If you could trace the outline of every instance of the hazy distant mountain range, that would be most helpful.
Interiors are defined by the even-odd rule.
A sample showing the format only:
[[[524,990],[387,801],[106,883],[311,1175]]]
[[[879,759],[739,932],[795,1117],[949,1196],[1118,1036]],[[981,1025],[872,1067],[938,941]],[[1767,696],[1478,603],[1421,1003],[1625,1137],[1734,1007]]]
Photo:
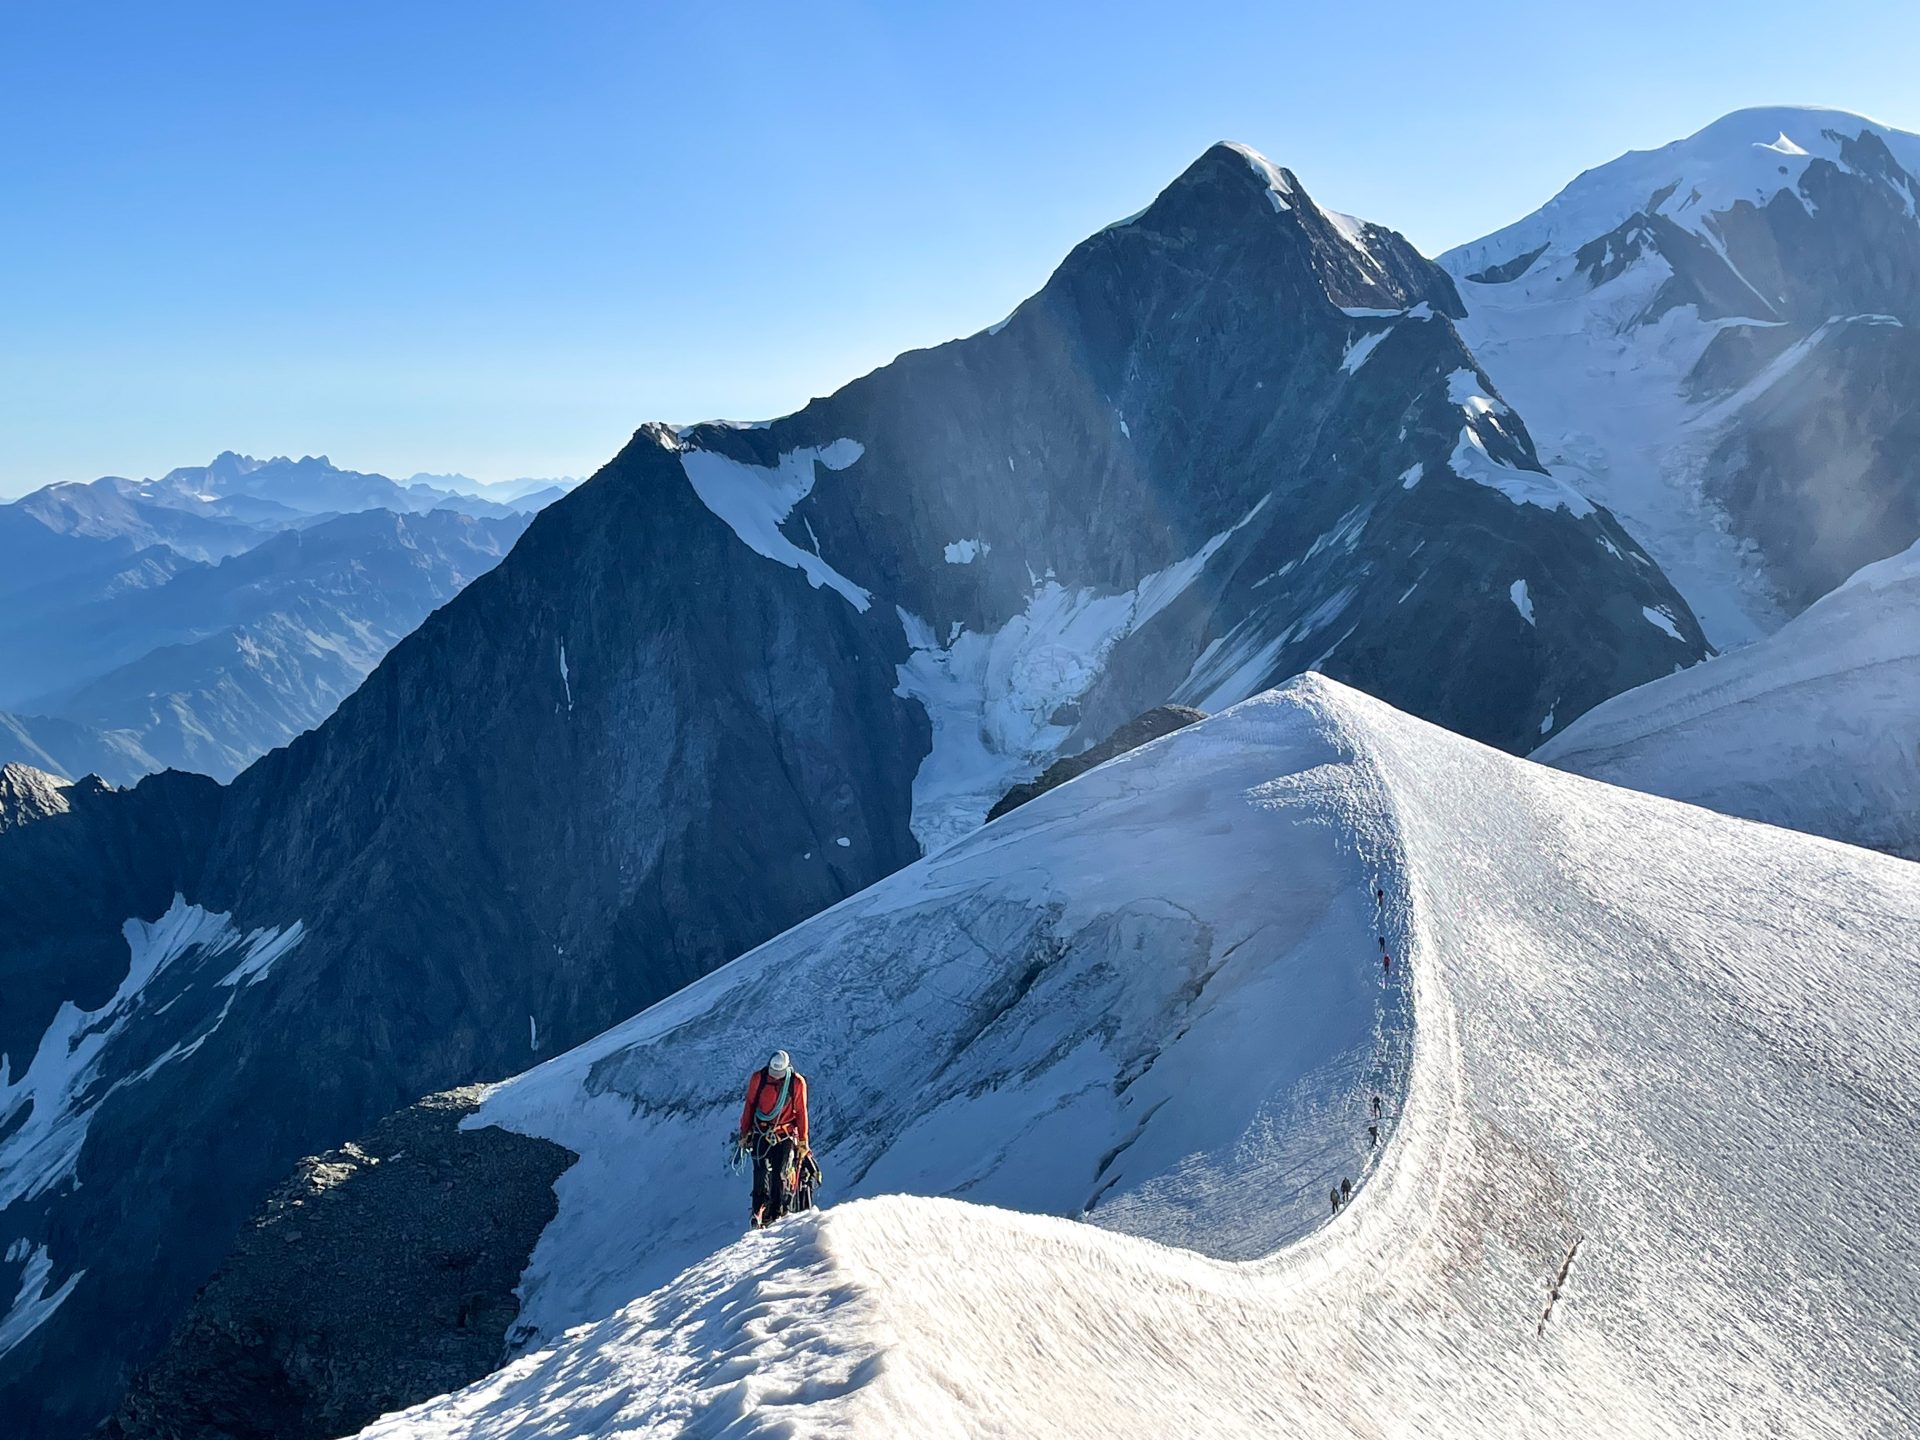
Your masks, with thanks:
[[[0,507],[0,761],[21,761],[69,778],[92,772],[121,785],[169,765],[227,778],[259,755],[324,719],[397,640],[505,554],[533,514],[576,482],[523,480],[488,486],[461,476],[415,476],[406,481],[336,468],[325,456],[260,460],[227,452],[205,466],[178,468],[155,480],[102,479],[89,484],[53,484]]]

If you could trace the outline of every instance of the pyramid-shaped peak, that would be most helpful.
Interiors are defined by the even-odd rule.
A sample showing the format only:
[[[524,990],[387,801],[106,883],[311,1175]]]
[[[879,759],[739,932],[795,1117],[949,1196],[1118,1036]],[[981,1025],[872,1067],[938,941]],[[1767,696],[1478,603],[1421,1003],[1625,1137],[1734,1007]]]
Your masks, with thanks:
[[[1170,191],[1213,185],[1242,186],[1250,191],[1263,192],[1275,213],[1287,212],[1304,192],[1294,175],[1251,147],[1240,142],[1220,141],[1209,147],[1168,187]]]

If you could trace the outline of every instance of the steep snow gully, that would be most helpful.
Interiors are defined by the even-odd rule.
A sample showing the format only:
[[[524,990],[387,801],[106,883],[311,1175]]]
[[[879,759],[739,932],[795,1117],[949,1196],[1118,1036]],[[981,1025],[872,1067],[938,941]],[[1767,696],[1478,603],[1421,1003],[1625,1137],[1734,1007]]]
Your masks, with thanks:
[[[753,952],[608,1034],[499,1088],[473,1120],[555,1139],[581,1153],[523,1282],[530,1352],[482,1383],[370,1427],[382,1440],[553,1435],[1900,1435],[1920,1404],[1920,1255],[1907,1230],[1920,1198],[1920,1007],[1910,963],[1920,946],[1920,870],[1909,863],[1570,776],[1465,741],[1312,675],[1094,770]],[[735,1085],[774,1038],[814,1074],[831,1209],[739,1240],[745,1193],[718,1163]],[[1343,1174],[1366,1182],[1337,1214],[1327,1195]],[[1378,1150],[1365,1137],[1376,1088],[1387,1112]]]

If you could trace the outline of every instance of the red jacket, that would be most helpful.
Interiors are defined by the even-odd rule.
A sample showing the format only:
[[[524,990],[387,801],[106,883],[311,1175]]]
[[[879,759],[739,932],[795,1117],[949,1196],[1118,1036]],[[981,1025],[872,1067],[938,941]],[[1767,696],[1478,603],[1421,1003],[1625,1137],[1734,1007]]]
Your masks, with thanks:
[[[803,1151],[809,1147],[809,1131],[806,1080],[796,1071],[792,1072],[785,1104],[776,1116],[771,1113],[779,1098],[782,1082],[771,1077],[763,1066],[749,1078],[738,1131],[744,1139],[755,1127],[757,1122],[774,1135],[794,1135]]]

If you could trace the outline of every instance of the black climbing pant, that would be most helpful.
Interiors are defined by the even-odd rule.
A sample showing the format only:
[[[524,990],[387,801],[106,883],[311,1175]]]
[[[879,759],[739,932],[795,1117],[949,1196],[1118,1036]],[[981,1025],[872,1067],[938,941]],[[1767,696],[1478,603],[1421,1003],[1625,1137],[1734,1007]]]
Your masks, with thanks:
[[[749,1141],[754,1164],[753,1174],[752,1217],[766,1224],[787,1214],[792,1198],[789,1187],[796,1161],[797,1141],[788,1135],[776,1138],[756,1135]]]

